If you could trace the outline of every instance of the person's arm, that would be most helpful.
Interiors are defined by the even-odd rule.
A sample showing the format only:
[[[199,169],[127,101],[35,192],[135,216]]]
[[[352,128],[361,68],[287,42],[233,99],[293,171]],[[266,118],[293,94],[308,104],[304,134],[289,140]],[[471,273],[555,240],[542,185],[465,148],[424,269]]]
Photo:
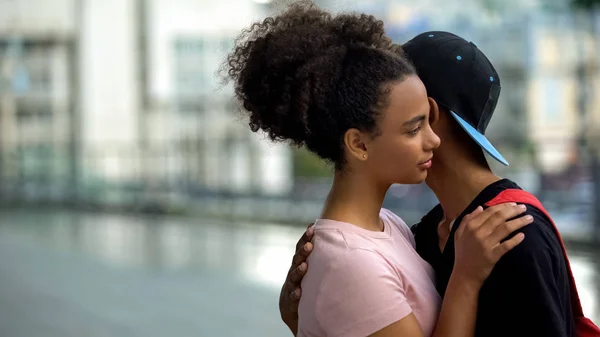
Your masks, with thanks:
[[[311,252],[313,247],[311,242],[314,232],[313,225],[311,222],[305,232],[296,244],[296,252],[293,257],[291,266],[289,270],[285,281],[280,292],[279,303],[279,309],[282,320],[288,327],[295,337],[297,335],[298,325],[298,310],[299,300],[301,296],[301,282],[308,268],[306,261]]]
[[[450,281],[447,294],[442,304],[442,307],[436,328],[434,332],[433,336],[438,337],[452,337],[450,336],[464,337],[471,336],[474,329],[474,324],[477,308],[479,285],[470,283],[468,280],[461,280],[460,277],[453,277]],[[372,337],[397,337],[401,336],[422,337],[423,333],[415,316],[411,313],[410,315],[369,336]]]
[[[533,220],[527,217],[523,217],[510,221],[509,220],[525,211],[512,204],[504,204],[489,208],[484,211],[480,208],[463,219],[455,236],[455,247],[456,253],[455,266],[446,293],[433,337],[469,337],[475,335],[475,324],[477,316],[478,298],[479,290],[495,264],[501,257],[524,240],[524,234],[518,234],[509,240],[503,241],[511,233],[529,224]],[[371,335],[371,337],[397,337],[402,336],[419,337],[423,336],[421,331],[416,329],[416,319],[408,317],[394,323]]]
[[[480,297],[481,308],[478,315],[477,335],[494,337],[508,335],[517,337],[536,336],[559,337],[570,337],[573,331],[572,310],[570,304],[569,279],[560,244],[552,232],[552,225],[536,210],[530,209],[529,213],[534,215],[536,222],[522,230],[528,239],[500,260],[481,290]]]

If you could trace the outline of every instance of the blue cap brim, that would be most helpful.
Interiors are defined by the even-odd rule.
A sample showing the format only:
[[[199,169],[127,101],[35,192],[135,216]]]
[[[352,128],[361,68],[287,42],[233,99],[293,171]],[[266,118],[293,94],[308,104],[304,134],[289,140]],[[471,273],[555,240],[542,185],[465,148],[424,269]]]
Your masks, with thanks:
[[[484,135],[479,132],[463,119],[454,112],[450,111],[452,115],[471,138],[483,149],[492,157],[504,165],[509,167],[509,164],[506,160],[500,153],[489,141]]]

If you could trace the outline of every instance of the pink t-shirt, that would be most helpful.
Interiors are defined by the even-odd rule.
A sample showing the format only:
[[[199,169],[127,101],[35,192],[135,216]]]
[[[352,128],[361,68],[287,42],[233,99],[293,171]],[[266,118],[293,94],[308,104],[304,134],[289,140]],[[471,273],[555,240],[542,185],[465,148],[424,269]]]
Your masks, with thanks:
[[[416,316],[424,336],[430,336],[435,328],[441,304],[441,299],[434,286],[434,269],[415,252],[415,242],[411,232],[403,220],[387,209],[381,209],[380,216],[384,224],[384,232],[369,231],[349,223],[320,219],[315,222],[314,250],[308,259],[309,269],[302,282],[302,295],[299,306],[299,318],[298,337],[364,337],[374,333],[412,313]]]

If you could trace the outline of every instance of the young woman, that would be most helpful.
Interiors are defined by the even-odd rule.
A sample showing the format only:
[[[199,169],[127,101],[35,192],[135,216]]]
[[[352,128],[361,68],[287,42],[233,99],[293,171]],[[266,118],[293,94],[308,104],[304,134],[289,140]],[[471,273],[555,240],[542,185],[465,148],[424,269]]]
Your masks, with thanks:
[[[463,220],[456,237],[456,265],[443,304],[435,288],[432,268],[414,251],[414,238],[405,223],[396,214],[381,208],[386,192],[393,183],[416,184],[423,181],[431,164],[432,152],[441,143],[429,125],[437,119],[438,110],[432,109],[425,89],[412,66],[384,34],[383,23],[370,16],[347,14],[335,17],[305,2],[292,5],[286,12],[253,25],[236,40],[236,47],[227,59],[228,75],[234,82],[236,95],[249,115],[251,130],[265,130],[273,140],[283,140],[299,146],[304,146],[335,166],[334,182],[320,217],[315,223],[314,250],[309,258],[310,269],[303,280],[297,336],[469,336],[473,334],[479,289],[498,259],[523,240],[522,233],[502,242],[509,233],[527,224],[527,219],[508,220],[525,211],[515,205],[504,205],[474,212]]]

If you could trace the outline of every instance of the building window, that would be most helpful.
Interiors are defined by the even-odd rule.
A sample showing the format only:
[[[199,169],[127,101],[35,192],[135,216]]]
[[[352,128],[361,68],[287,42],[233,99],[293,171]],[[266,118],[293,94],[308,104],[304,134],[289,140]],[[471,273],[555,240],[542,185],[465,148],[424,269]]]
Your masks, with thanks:
[[[52,118],[52,102],[48,99],[34,99],[27,97],[21,97],[16,99],[16,108],[15,110],[18,122],[20,123],[25,123],[31,120],[48,120]]]
[[[204,113],[206,105],[211,104],[205,100],[212,97],[220,95],[219,90],[221,82],[217,75],[219,68],[224,61],[227,54],[233,46],[233,42],[232,38],[220,37],[198,37],[196,38],[179,38],[175,40],[173,51],[174,53],[174,62],[175,98],[177,110],[186,113]]]
[[[190,96],[191,97],[180,97],[177,101],[177,111],[184,113],[205,113],[206,109],[206,103],[202,97],[198,96],[194,97]]]
[[[182,112],[190,113],[195,112],[202,112],[201,104],[197,102],[200,95],[206,91],[206,87],[211,84],[207,80],[205,61],[206,48],[204,39],[176,39],[174,51],[175,79],[175,97],[177,109]]]
[[[52,61],[53,59],[52,46],[40,43],[16,41],[0,41],[0,63],[3,67],[1,90],[11,92],[20,96],[35,95],[50,95],[52,91]]]

